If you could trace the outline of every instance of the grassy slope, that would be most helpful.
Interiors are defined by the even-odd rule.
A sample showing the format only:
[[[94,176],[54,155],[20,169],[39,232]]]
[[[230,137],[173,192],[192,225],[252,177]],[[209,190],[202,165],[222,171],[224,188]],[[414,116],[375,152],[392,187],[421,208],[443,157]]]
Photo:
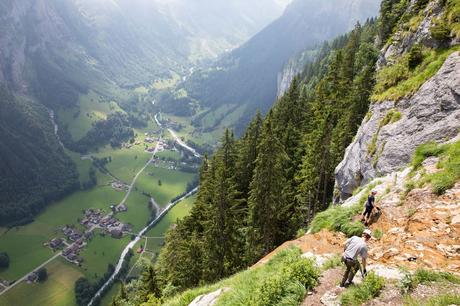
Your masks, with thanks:
[[[79,140],[91,129],[92,123],[98,120],[105,119],[109,113],[117,111],[122,111],[120,107],[114,102],[105,102],[101,100],[99,95],[92,91],[91,91],[86,95],[81,95],[79,99],[79,107],[59,110],[58,115],[59,121],[62,124],[67,125],[70,133],[74,140]]]

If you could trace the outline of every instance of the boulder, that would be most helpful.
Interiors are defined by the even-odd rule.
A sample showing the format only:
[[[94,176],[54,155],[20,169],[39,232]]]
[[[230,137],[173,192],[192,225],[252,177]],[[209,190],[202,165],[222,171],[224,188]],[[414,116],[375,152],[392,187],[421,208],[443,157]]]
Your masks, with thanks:
[[[212,306],[216,304],[219,297],[224,293],[230,290],[229,288],[222,288],[213,292],[196,297],[189,305],[190,306]]]

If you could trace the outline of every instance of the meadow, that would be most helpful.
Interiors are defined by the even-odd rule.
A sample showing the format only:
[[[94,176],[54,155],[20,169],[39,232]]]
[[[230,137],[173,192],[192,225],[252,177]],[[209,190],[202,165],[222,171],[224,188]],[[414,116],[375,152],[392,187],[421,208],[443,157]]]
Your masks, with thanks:
[[[178,170],[173,170],[162,168],[157,168],[152,165],[149,165],[138,179],[136,186],[139,191],[143,191],[151,193],[157,203],[161,206],[167,205],[172,199],[185,191],[187,184],[193,181],[195,174],[183,172]],[[161,184],[158,183],[160,179]]]
[[[124,112],[118,105],[118,104],[113,101],[108,102],[101,99],[100,95],[99,95],[93,91],[89,91],[88,94],[80,96],[78,106],[71,108],[62,108],[58,113],[59,125],[67,125],[69,132],[74,140],[79,140],[90,130],[94,122],[102,119],[106,119],[108,114],[116,111]]]
[[[84,275],[74,265],[67,262],[62,258],[58,258],[49,263],[46,267],[48,274],[48,278],[45,282],[29,284],[23,282],[12,289],[3,295],[0,296],[0,305],[16,305],[39,306],[45,305],[62,306],[76,305],[75,296],[73,290],[75,281]]]

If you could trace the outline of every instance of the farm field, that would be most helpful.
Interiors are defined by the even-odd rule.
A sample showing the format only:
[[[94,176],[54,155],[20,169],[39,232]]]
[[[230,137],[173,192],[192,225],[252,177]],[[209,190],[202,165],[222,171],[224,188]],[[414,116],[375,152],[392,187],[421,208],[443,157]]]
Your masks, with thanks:
[[[121,213],[117,214],[117,218],[124,223],[128,223],[133,225],[133,231],[138,232],[145,227],[147,222],[150,218],[152,212],[149,206],[149,197],[145,196],[139,191],[133,190],[130,195],[126,203],[127,208],[128,206],[128,211]]]
[[[62,258],[57,258],[48,264],[46,267],[48,274],[48,279],[42,283],[38,283],[28,284],[24,282],[20,284],[3,295],[0,296],[0,305],[15,305],[40,306],[44,305],[63,306],[76,305],[75,297],[73,289],[75,281],[84,275],[73,265],[68,263]]]
[[[94,281],[98,278],[102,277],[107,270],[108,264],[111,264],[115,266],[123,249],[130,240],[130,236],[125,236],[120,239],[111,238],[109,234],[103,237],[96,233],[95,233],[94,237],[82,251],[79,255],[84,258],[81,270],[90,281]]]
[[[139,178],[136,186],[140,191],[144,191],[148,190],[153,196],[155,200],[160,206],[164,206],[169,203],[172,199],[185,191],[188,183],[192,182],[196,174],[183,172],[178,170],[174,170],[162,168],[157,168],[151,165],[150,164]],[[161,186],[157,181],[161,180]]]
[[[157,156],[157,157],[171,160],[179,161],[181,157],[181,154],[177,151],[169,150],[165,150],[163,151],[158,153]]]

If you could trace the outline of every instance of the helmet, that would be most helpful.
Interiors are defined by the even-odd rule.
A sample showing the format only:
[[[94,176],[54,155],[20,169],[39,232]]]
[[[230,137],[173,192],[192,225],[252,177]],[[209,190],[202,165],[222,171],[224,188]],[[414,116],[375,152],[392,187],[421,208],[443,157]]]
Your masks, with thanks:
[[[366,229],[363,231],[363,235],[368,235],[366,236],[372,237],[372,231],[370,229]]]

